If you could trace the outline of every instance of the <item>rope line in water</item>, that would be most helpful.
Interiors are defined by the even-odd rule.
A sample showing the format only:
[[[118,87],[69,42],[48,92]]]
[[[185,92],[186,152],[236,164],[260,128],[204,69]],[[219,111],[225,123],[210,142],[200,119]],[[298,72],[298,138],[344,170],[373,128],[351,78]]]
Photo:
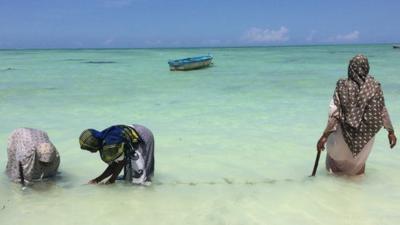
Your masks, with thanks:
[[[259,180],[251,181],[253,180],[240,181],[236,181],[232,179],[227,178],[223,178],[223,181],[209,181],[195,182],[185,181],[165,182],[159,182],[157,181],[152,183],[152,185],[187,185],[191,186],[202,185],[222,185],[226,184],[231,185],[249,185],[268,184],[274,184],[278,182],[292,182],[295,180],[289,179],[280,180],[270,179]]]

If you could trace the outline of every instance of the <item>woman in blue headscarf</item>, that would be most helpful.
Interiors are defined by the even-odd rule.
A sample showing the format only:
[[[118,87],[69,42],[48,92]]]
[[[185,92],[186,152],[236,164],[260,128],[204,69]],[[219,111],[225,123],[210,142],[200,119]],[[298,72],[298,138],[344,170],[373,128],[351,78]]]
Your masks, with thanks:
[[[88,129],[83,131],[79,139],[81,149],[94,153],[98,151],[102,160],[109,165],[105,171],[99,176],[88,182],[92,184],[97,184],[109,177],[109,179],[104,183],[114,183],[123,168],[124,170],[124,180],[137,184],[145,184],[151,181],[154,174],[154,138],[152,132],[147,128],[143,126],[134,124],[129,126],[125,125],[114,125],[100,132],[94,129]]]

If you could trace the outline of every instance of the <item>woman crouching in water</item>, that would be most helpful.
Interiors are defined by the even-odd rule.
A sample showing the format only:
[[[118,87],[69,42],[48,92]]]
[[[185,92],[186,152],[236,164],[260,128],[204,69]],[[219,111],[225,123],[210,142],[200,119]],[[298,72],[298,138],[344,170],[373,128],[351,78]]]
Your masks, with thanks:
[[[154,174],[154,138],[152,132],[147,128],[143,126],[134,124],[129,126],[125,125],[114,125],[100,132],[94,129],[88,129],[83,131],[79,139],[81,149],[87,150],[93,153],[99,151],[102,160],[109,165],[101,175],[88,182],[91,184],[96,184],[102,182],[104,179],[109,178],[105,183],[107,184],[114,183],[123,168],[124,170],[124,180],[137,184],[150,184],[152,178]]]
[[[13,131],[9,137],[7,150],[8,154],[8,160],[6,168],[6,173],[11,180],[15,182],[19,182],[23,185],[32,183],[35,181],[40,181],[44,178],[48,178],[55,177],[60,163],[60,157],[56,148],[50,140],[47,133],[38,129],[28,128],[18,128]]]

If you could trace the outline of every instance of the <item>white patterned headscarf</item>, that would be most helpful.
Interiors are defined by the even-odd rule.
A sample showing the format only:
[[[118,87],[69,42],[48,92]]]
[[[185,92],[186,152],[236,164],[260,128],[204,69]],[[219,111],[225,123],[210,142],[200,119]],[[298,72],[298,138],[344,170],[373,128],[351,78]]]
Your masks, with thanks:
[[[57,156],[57,152],[55,147],[52,143],[48,142],[46,143],[41,143],[37,145],[37,149],[36,151],[38,156],[38,160],[41,162],[48,163],[52,162]]]
[[[374,79],[369,73],[369,66],[368,59],[362,55],[357,55],[350,60],[348,68],[348,79],[342,79],[338,81],[335,94],[339,98],[334,98],[336,104],[340,110],[340,120],[343,132],[344,138],[354,156],[358,154],[368,142],[379,131],[383,124],[382,115],[382,110],[385,104],[383,94],[379,82]]]

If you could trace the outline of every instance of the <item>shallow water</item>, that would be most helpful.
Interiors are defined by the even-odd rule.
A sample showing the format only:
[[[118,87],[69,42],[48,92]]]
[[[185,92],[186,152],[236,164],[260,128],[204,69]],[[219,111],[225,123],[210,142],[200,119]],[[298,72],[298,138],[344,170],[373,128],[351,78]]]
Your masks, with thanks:
[[[47,131],[61,155],[60,173],[56,180],[36,184],[22,192],[20,185],[10,183],[3,172],[0,176],[0,224],[164,224],[349,224],[356,225],[397,224],[400,219],[400,199],[399,152],[389,150],[385,130],[379,133],[364,176],[351,178],[330,176],[324,169],[325,153],[322,154],[319,170],[315,178],[309,178],[316,154],[315,145],[326,123],[328,105],[337,79],[346,75],[348,60],[358,52],[369,56],[372,74],[382,83],[388,108],[395,127],[400,119],[400,82],[398,78],[400,51],[392,49],[390,45],[342,46],[190,49],[121,49],[99,50],[0,50],[0,144],[3,150],[0,156],[0,166],[5,169],[7,158],[6,148],[8,135],[16,127],[33,127]],[[148,187],[135,186],[119,183],[112,185],[86,185],[87,181],[101,173],[106,167],[97,154],[80,151],[77,138],[84,128],[104,129],[111,124],[143,124],[153,131],[156,141],[156,171],[153,184]],[[167,60],[208,53],[214,54],[214,66],[207,69],[185,72],[169,72]]]

